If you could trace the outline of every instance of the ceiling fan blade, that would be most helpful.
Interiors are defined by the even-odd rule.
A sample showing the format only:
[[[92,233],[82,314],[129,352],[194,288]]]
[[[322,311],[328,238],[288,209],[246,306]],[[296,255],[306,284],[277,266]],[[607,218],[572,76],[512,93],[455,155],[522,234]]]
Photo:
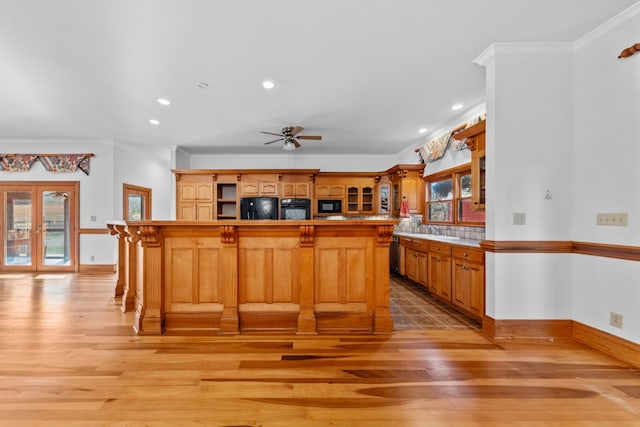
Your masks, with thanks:
[[[284,138],[281,138],[267,142],[264,143],[265,145],[280,141],[284,140]]]
[[[304,140],[321,140],[322,137],[321,136],[317,136],[301,135],[302,136],[297,136],[296,138]]]
[[[263,131],[260,132],[260,133],[272,135],[278,136],[282,136],[282,134],[280,133],[275,133]]]
[[[304,128],[300,126],[295,126],[291,131],[291,136],[295,136],[296,135],[304,130]]]
[[[291,141],[295,146],[296,148],[300,148],[301,146],[297,140],[293,138],[292,137]]]

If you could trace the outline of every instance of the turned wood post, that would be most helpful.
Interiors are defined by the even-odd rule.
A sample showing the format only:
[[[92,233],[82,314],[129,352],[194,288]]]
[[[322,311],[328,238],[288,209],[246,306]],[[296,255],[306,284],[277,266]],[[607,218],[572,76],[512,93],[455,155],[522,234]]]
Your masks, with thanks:
[[[162,242],[159,233],[159,228],[155,226],[142,225],[137,227],[138,231],[136,274],[135,314],[134,329],[137,334],[163,334],[164,311],[163,306],[163,293],[164,279],[162,257]]]

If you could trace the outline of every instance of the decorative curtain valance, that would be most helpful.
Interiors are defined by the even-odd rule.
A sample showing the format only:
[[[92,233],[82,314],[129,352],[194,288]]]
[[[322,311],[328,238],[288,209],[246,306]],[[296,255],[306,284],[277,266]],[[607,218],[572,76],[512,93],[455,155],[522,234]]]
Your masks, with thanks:
[[[24,172],[28,171],[36,160],[39,160],[47,171],[54,172],[74,172],[79,169],[87,175],[90,173],[90,158],[95,156],[89,152],[84,154],[0,154],[0,170],[11,172]]]
[[[461,125],[446,134],[427,142],[415,150],[419,154],[420,160],[423,163],[432,162],[443,157],[449,145],[451,145],[457,152],[468,148],[466,144],[466,139],[458,140],[455,137],[456,134],[469,127],[481,121],[486,119],[486,114],[481,114],[481,115],[468,122]]]

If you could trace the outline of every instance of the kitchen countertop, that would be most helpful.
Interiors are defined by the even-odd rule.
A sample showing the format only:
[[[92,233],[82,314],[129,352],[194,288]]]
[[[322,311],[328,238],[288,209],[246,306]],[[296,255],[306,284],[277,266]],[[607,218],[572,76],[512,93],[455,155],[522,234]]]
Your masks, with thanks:
[[[393,233],[395,236],[411,238],[414,239],[429,240],[469,247],[480,248],[480,244],[481,240],[473,239],[467,239],[458,237],[450,236],[446,236],[431,234],[414,233],[402,232],[397,231]]]

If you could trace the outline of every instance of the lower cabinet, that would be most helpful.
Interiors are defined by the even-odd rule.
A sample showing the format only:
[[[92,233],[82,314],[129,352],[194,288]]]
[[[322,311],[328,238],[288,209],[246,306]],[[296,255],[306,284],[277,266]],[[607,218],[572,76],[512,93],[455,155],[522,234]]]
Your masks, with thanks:
[[[411,249],[406,249],[405,258],[405,273],[408,278],[426,287],[427,287],[427,269],[428,271],[427,253]]]
[[[447,301],[451,301],[451,247],[437,242],[429,242],[428,269],[428,287],[431,292],[436,295]]]
[[[406,277],[426,287],[433,295],[457,308],[470,316],[481,320],[484,315],[485,303],[484,254],[482,250],[424,239],[415,239],[401,238],[400,242],[404,249],[404,273]]]
[[[484,281],[484,253],[480,251],[463,248],[453,248],[453,291],[452,300],[454,304],[469,314],[475,317],[482,317],[484,314]]]

